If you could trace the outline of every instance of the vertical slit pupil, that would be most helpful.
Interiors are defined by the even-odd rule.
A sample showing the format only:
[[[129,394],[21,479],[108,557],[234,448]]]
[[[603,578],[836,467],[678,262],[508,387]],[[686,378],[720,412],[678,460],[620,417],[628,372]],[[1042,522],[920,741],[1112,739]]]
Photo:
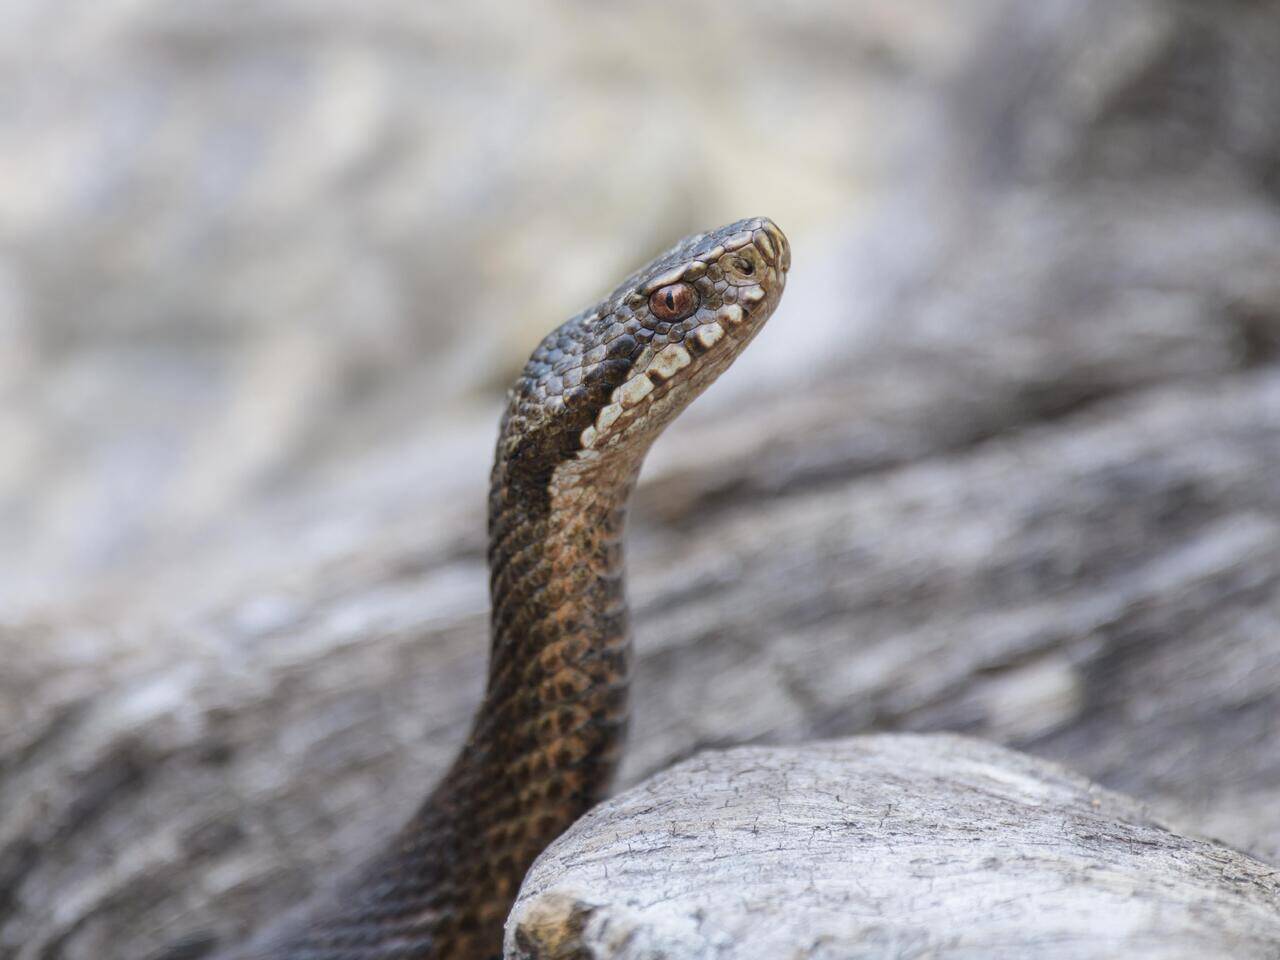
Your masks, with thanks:
[[[676,283],[661,288],[651,293],[650,308],[654,316],[662,321],[673,321],[680,320],[692,313],[698,305],[698,296],[693,287],[686,283]]]

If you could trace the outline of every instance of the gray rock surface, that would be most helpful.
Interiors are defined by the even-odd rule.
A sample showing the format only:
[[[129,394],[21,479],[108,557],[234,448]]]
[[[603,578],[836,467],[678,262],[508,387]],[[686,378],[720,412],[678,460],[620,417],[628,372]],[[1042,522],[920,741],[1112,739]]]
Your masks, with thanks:
[[[430,9],[413,0],[170,3],[166,0],[10,0],[0,8],[0,610],[62,604],[125,570],[142,577],[264,499],[338,464],[446,427],[464,413],[493,405],[543,334],[682,234],[769,210],[796,236],[828,230],[866,205],[893,142],[945,68],[964,52],[991,0],[920,0],[900,12],[879,3],[700,5],[670,0],[586,8],[577,0],[543,0],[534,6],[484,0]]]
[[[793,229],[783,211],[762,204],[793,236],[796,267],[782,310],[744,359],[661,440],[638,489],[631,544],[638,654],[628,786],[709,745],[798,742],[875,730],[961,730],[1018,747],[1137,797],[1175,829],[1217,837],[1267,863],[1280,864],[1280,205],[1274,173],[1276,2],[1016,2],[964,69],[941,78],[876,205],[827,235]],[[117,426],[137,412],[170,412],[149,390],[206,383],[192,446],[108,444],[66,455],[27,441],[43,415],[9,416],[3,477],[21,545],[49,541],[49,553],[12,551],[16,583],[41,582],[43,598],[0,597],[0,956],[24,960],[200,956],[278,913],[401,822],[450,759],[481,690],[485,652],[483,493],[497,410],[480,399],[428,422],[410,376],[362,416],[338,417],[306,387],[343,381],[311,348],[359,359],[344,346],[319,347],[303,310],[261,354],[210,345],[238,374],[147,377],[133,406],[111,406],[98,387],[136,374],[139,353],[107,345],[105,365],[74,349],[90,333],[41,340],[12,391],[13,410],[46,410]],[[241,44],[218,40],[223,20],[175,15],[147,41],[162,51],[209,35],[209,77]],[[61,254],[58,231],[23,252],[21,277]],[[47,571],[86,537],[93,556],[58,582]],[[159,544],[146,536],[176,516],[205,518]],[[144,478],[131,513],[107,494]],[[263,58],[284,38],[266,30],[258,39]],[[419,348],[407,336],[390,350],[401,361]],[[170,348],[161,334],[142,353],[153,359]],[[53,365],[45,351],[61,343],[71,359]],[[380,443],[353,443],[374,420]]]
[[[702,754],[648,780],[591,811],[546,851],[530,871],[506,927],[506,960],[728,960],[926,958],[933,960],[1266,960],[1280,954],[1280,872],[1226,847],[1173,833],[1135,800],[1109,792],[1061,767],[971,739],[945,735],[879,735],[794,747],[754,747]]]

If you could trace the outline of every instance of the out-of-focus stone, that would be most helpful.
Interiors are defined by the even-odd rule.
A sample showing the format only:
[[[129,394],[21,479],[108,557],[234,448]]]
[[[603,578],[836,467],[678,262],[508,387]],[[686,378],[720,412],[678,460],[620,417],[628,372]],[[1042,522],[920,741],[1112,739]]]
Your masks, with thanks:
[[[989,0],[922,0],[897,13],[878,4],[699,6],[668,0],[598,10],[562,0],[527,8],[490,0],[427,11],[410,0],[370,0],[354,6],[286,0],[271,4],[128,2],[16,0],[0,9],[0,616],[66,600],[127,569],[145,577],[158,557],[217,531],[267,492],[306,482],[313,472],[430,427],[444,432],[467,408],[494,403],[545,330],[608,292],[613,282],[687,232],[768,212],[796,236],[844,219],[874,187],[891,139],[852,132],[900,124],[924,81],[963,53]]]

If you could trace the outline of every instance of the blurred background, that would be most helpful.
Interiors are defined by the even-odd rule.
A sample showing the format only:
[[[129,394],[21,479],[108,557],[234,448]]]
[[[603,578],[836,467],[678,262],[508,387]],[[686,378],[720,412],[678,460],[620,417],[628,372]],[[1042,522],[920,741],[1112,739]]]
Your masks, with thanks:
[[[779,220],[817,263],[822,246],[866,214],[901,159],[890,148],[926,106],[930,85],[964,50],[989,0],[955,4],[703,4],[472,4],[425,8],[418,4],[9,4],[5,14],[0,186],[0,313],[5,341],[0,510],[5,532],[2,605],[18,609],[56,598],[211,528],[252,501],[379,446],[440,433],[479,407],[491,421],[496,401],[540,336],[680,236],[762,211]]]
[[[974,0],[537,4],[10,2],[0,6],[0,891],[0,957],[202,957],[280,909],[395,826],[448,761],[479,695],[485,650],[484,492],[502,393],[541,336],[683,234],[765,214],[791,237],[795,263],[781,308],[751,350],[658,443],[638,491],[631,539],[638,660],[629,783],[697,749],[741,742],[789,742],[885,729],[962,730],[1050,757],[1146,801],[1172,822],[1280,864],[1280,112],[1280,4],[1266,0]]]

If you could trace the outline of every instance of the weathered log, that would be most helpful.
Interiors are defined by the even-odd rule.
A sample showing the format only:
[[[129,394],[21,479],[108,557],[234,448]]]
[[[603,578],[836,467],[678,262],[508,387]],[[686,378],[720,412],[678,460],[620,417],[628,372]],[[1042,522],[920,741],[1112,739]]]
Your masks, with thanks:
[[[1022,746],[1137,794],[1180,827],[1217,834],[1259,856],[1274,858],[1280,838],[1275,789],[1280,751],[1271,727],[1280,713],[1280,484],[1280,373],[1268,370],[1198,388],[1173,387],[1118,401],[965,453],[661,524],[651,515],[633,544],[639,657],[629,782],[705,745],[755,740],[795,741],[874,728],[965,729]],[[0,797],[7,947],[19,956],[135,956],[176,939],[230,937],[302,896],[326,866],[349,859],[408,812],[458,742],[479,691],[484,659],[484,566],[467,547],[420,552],[431,537],[428,519],[368,538],[345,561],[287,573],[221,605],[178,607],[169,623],[120,635],[113,659],[76,661],[87,627],[6,632],[6,711],[18,704],[29,720],[7,723]]]
[[[972,739],[943,735],[878,735],[797,747],[754,747],[702,754],[644,782],[593,810],[548,849],[530,871],[506,927],[507,960],[750,960],[915,957],[1005,960],[1243,960],[1272,958],[1280,951],[1280,872],[1226,847],[1179,835],[1151,817],[1143,805],[1048,763]]]

